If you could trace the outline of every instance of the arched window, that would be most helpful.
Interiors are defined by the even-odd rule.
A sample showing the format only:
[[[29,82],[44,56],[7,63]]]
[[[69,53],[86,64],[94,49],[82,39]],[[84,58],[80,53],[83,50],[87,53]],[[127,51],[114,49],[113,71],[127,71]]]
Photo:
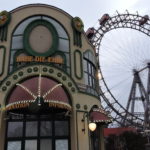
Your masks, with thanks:
[[[58,45],[56,46],[57,48],[53,56],[49,56],[52,57],[58,55],[58,56],[63,58],[64,64],[57,64],[56,62],[42,61],[42,62],[52,65],[54,65],[64,70],[70,74],[70,59],[69,50],[70,52],[69,43],[69,38],[67,33],[61,24],[57,21],[47,16],[40,15],[38,16],[33,16],[22,21],[16,28],[13,32],[12,36],[11,49],[10,57],[9,72],[11,72],[15,69],[21,66],[23,66],[31,63],[33,61],[19,62],[16,63],[16,57],[19,56],[27,56],[28,54],[25,48],[26,43],[24,41],[25,38],[24,37],[26,29],[32,24],[32,26],[35,26],[31,23],[37,24],[35,22],[37,21],[46,22],[52,26],[53,26],[53,29],[50,30],[53,31],[54,28],[57,33],[57,35],[54,35],[56,34],[52,33],[52,36],[57,36],[58,41],[57,43]],[[41,31],[48,33],[46,29],[47,28],[39,28],[41,27],[35,29],[33,34],[37,33],[37,30],[43,32]],[[48,42],[51,42],[51,39],[49,39]],[[28,58],[25,59],[33,59],[28,57]],[[36,61],[33,63],[37,63]],[[48,25],[47,25],[48,27],[50,26]],[[45,43],[45,40],[44,41]]]
[[[87,85],[87,92],[91,93],[92,94],[97,95],[96,88],[97,90],[97,86],[96,71],[96,67],[95,58],[92,52],[88,50],[88,52],[87,50],[84,54],[84,77],[85,85]]]

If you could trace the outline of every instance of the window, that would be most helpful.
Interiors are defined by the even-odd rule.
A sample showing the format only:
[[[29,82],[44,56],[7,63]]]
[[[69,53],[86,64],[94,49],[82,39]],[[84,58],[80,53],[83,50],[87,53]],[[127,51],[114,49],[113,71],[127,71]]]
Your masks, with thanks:
[[[63,115],[61,116],[56,115],[58,114],[52,114],[48,116],[44,115],[37,115],[39,116],[33,115],[23,115],[19,118],[14,116],[14,115],[8,120],[7,125],[6,149],[4,150],[69,150],[70,144],[69,119],[64,117]]]
[[[21,141],[8,141],[7,146],[7,150],[21,150]]]
[[[59,42],[58,43],[58,47],[57,51],[63,53],[64,56],[66,61],[65,64],[66,65],[62,64],[51,63],[51,65],[57,66],[65,71],[70,74],[70,59],[69,50],[70,52],[69,43],[69,38],[67,33],[61,24],[52,18],[46,16],[40,15],[38,16],[33,16],[29,18],[26,19],[19,24],[14,31],[12,36],[11,53],[10,57],[9,72],[11,72],[16,68],[20,68],[18,67],[24,66],[29,64],[29,62],[24,63],[22,62],[16,63],[15,60],[18,55],[26,54],[26,53],[23,46],[23,38],[24,32],[27,26],[32,22],[41,19],[39,20],[43,20],[47,21],[52,24],[55,28],[58,34],[58,38]]]
[[[97,90],[97,86],[96,71],[95,58],[92,53],[91,51],[86,51],[84,54],[84,75],[85,83],[87,86],[87,92],[88,92],[94,95],[97,95],[96,88]]]

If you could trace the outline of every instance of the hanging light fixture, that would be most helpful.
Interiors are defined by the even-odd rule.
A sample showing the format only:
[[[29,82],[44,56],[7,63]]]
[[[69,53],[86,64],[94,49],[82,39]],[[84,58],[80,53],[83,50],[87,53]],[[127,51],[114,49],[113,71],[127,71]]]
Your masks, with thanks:
[[[89,122],[89,127],[90,131],[95,131],[96,127],[97,127],[96,123],[92,122],[90,124]]]

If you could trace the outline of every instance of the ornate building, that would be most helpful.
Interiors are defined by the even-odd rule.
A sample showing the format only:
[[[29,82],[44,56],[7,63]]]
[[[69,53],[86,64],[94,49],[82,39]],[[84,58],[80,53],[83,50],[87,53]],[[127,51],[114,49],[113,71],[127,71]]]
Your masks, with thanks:
[[[104,150],[103,131],[103,126],[112,121],[111,119],[102,108],[99,96],[99,87],[97,75],[98,69],[98,65],[94,48],[88,40],[84,32],[84,25],[82,21],[79,17],[74,17],[74,18],[65,12],[55,7],[41,4],[36,4],[32,5],[28,5],[17,8],[9,12],[3,10],[0,14],[0,98],[0,150]],[[89,124],[94,122],[96,128],[93,132],[89,130]]]

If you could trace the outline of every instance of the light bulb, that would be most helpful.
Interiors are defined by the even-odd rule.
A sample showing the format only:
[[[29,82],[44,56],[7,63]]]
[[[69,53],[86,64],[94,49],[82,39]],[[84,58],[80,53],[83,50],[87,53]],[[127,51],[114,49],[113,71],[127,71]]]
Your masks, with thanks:
[[[98,71],[97,75],[99,80],[103,79],[102,78],[102,76],[100,72]]]
[[[96,123],[91,122],[90,124],[89,122],[89,127],[90,131],[94,131],[95,130],[97,126]]]

